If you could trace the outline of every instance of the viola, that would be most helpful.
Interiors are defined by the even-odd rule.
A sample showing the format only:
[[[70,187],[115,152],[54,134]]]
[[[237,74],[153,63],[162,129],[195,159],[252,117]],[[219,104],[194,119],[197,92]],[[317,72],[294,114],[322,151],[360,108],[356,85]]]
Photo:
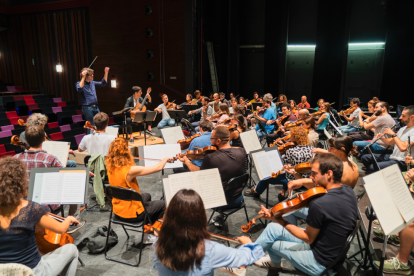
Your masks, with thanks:
[[[88,121],[86,121],[84,127],[85,128],[92,130],[93,132],[96,131],[96,127],[94,125],[90,125],[92,124]]]
[[[352,107],[351,107],[345,110],[340,111],[339,114],[343,116],[344,115],[349,115],[353,113],[357,108],[356,106]]]
[[[293,199],[286,202],[281,202],[277,204],[270,210],[270,214],[275,217],[282,217],[284,214],[292,212],[308,206],[309,202],[327,193],[324,187],[319,186],[308,190],[305,192],[297,195],[297,197]],[[242,225],[240,229],[244,232],[248,232],[255,223],[257,219],[264,217],[264,213],[255,218],[250,221],[247,225]]]
[[[25,123],[23,119],[18,119],[17,123],[21,126],[25,126],[28,124],[26,123]]]
[[[199,134],[196,134],[187,139],[182,139],[177,142],[178,143],[180,144],[181,150],[183,150],[187,149],[194,138],[199,137],[202,135],[198,133]]]
[[[30,146],[26,143],[22,141],[19,140],[19,136],[15,135],[14,134],[11,138],[11,144],[18,146],[19,146],[23,149],[25,150],[30,148]]]
[[[169,102],[166,104],[166,108],[168,109],[172,109],[170,108],[175,109],[176,105],[174,102],[175,100],[173,102]]]

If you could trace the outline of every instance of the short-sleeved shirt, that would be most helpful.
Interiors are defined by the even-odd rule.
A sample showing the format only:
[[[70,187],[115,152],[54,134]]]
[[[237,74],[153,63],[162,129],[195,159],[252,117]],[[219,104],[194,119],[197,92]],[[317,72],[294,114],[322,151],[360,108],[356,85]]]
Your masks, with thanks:
[[[371,123],[374,125],[374,136],[375,138],[378,133],[382,133],[386,128],[390,128],[395,125],[395,120],[389,114],[385,114],[387,115],[379,116]],[[375,143],[377,144],[384,148],[389,147],[383,141],[379,140]]]
[[[230,148],[218,150],[205,156],[201,165],[200,170],[212,169],[213,168],[218,168],[225,192],[227,203],[233,202],[236,199],[242,194],[243,187],[239,187],[226,191],[226,185],[229,180],[235,177],[240,176],[245,173],[246,169],[246,151],[242,148]]]
[[[306,163],[311,161],[312,157],[312,150],[315,149],[311,146],[305,145],[299,145],[294,147],[287,150],[285,155],[283,159],[284,164],[287,165],[289,164],[293,166],[292,167],[302,163]],[[286,172],[286,179],[290,181],[297,179],[291,174]],[[301,173],[300,175],[304,178],[309,178],[310,174],[311,173]]]
[[[35,226],[47,212],[46,208],[37,203],[29,201],[27,206],[20,209],[19,214],[11,220],[10,226],[4,230],[0,224],[0,263],[16,263],[26,265],[32,269],[37,266],[41,259],[41,257],[36,243],[35,230]]]
[[[272,108],[268,108],[261,117],[267,120],[274,120],[276,119],[276,115],[273,109]],[[268,125],[264,123],[264,126],[267,132],[270,133],[273,131],[275,126],[273,124],[269,125]],[[260,129],[258,125],[256,125],[256,130],[258,130]]]
[[[314,200],[309,203],[309,212],[306,221],[308,225],[320,231],[315,240],[310,246],[314,256],[317,262],[325,267],[334,261],[343,247],[348,237],[355,227],[358,213],[356,196],[352,188],[346,185],[340,186],[342,187],[330,189],[328,193]]]
[[[349,117],[353,117],[354,118],[353,120],[348,122],[349,125],[356,128],[360,128],[359,121],[359,112],[362,110],[358,107],[354,112],[353,111]]]
[[[403,126],[398,132],[397,135],[398,136],[400,140],[404,142],[408,140],[408,137],[410,137],[410,141],[412,141],[414,142],[412,138],[414,137],[414,127],[407,128],[407,126]],[[390,159],[400,161],[404,161],[405,157],[408,152],[409,151],[403,152],[401,152],[397,145],[394,145],[393,153],[391,154]],[[411,150],[410,155],[413,156],[414,150],[411,146]]]
[[[109,148],[111,144],[116,138],[114,135],[110,135],[106,133],[93,133],[95,134],[90,134],[83,137],[80,144],[79,143],[79,148],[82,150],[87,150],[89,155],[97,154],[101,154],[105,156],[108,154]]]
[[[319,137],[318,133],[316,133],[313,129],[309,131],[308,136],[310,144],[310,146],[311,146],[315,148],[317,147],[319,141]]]
[[[96,93],[96,87],[101,87],[107,85],[107,80],[106,82],[104,78],[99,82],[95,81],[87,82],[85,80],[84,85],[82,89],[79,85],[80,81],[76,83],[76,89],[79,94],[82,106],[83,105],[94,105],[98,104],[98,101]]]
[[[188,150],[194,150],[198,149],[194,147],[197,147],[202,148],[207,146],[211,146],[211,142],[210,138],[212,133],[210,132],[204,132],[201,136],[193,139],[190,144]],[[191,160],[192,163],[197,166],[200,167],[203,161],[203,159],[198,159],[200,160]]]
[[[165,104],[163,103],[159,105],[158,108],[161,109],[162,113],[162,120],[171,119],[170,115],[169,115]]]
[[[207,117],[211,117],[213,114],[213,109],[209,104],[207,107],[206,113]],[[195,114],[201,113],[201,119],[202,121],[204,117],[204,113],[202,111],[204,107],[204,106],[200,108],[199,108],[194,111]]]

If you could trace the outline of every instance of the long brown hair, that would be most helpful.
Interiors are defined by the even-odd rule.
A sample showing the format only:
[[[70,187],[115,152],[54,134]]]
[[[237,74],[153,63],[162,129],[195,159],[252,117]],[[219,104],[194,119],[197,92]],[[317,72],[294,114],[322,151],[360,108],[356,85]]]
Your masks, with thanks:
[[[238,121],[238,124],[244,133],[247,129],[247,127],[245,123],[243,115],[239,114],[233,114],[233,118]]]
[[[207,229],[207,218],[203,202],[198,193],[193,190],[183,189],[176,193],[169,203],[164,216],[163,226],[156,244],[155,253],[162,264],[167,268],[174,271],[188,271],[194,269],[194,263],[200,266],[205,254],[205,240],[210,239],[210,235]]]
[[[230,115],[230,113],[228,105],[224,103],[225,104],[221,104],[219,107],[220,111],[222,111],[228,115],[229,117]]]
[[[118,137],[113,141],[112,142],[109,148],[108,154],[105,159],[105,163],[108,173],[112,173],[113,170],[117,168],[123,167],[129,165],[135,165],[132,156],[128,147],[128,141],[122,137]]]

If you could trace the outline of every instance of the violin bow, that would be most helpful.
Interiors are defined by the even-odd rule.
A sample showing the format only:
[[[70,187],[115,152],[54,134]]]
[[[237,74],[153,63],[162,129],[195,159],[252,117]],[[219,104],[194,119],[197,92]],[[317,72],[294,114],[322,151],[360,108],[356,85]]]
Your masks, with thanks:
[[[90,68],[93,64],[97,58],[98,56],[95,57],[95,58],[89,66],[88,68]]]

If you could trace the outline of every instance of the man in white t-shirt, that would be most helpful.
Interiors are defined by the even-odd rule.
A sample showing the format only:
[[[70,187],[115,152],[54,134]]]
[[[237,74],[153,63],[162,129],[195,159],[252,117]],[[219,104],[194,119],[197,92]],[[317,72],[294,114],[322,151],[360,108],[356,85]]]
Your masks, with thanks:
[[[84,136],[78,148],[79,152],[87,150],[89,155],[96,154],[101,154],[105,156],[108,154],[109,148],[112,142],[116,137],[112,135],[105,133],[106,127],[108,126],[109,118],[106,113],[101,112],[96,114],[93,119],[96,129],[94,133]]]
[[[359,106],[360,102],[359,98],[354,98],[350,101],[350,105],[352,109],[354,106],[356,109],[347,117],[345,113],[339,113],[339,115],[340,115],[348,121],[348,125],[345,125],[338,128],[340,130],[344,133],[354,132],[359,130],[360,127],[358,118],[359,116],[359,111],[361,110]]]
[[[407,166],[404,159],[409,153],[412,157],[414,150],[412,149],[414,136],[414,105],[404,107],[400,119],[406,126],[403,127],[396,133],[389,128],[388,128],[383,132],[390,136],[390,138],[381,137],[381,141],[385,143],[386,145],[393,146],[393,154],[373,154],[376,160],[380,169],[396,164],[400,167],[401,171],[407,171]],[[367,170],[367,174],[371,173],[377,170],[372,156],[371,154],[366,154],[361,157],[361,160]],[[408,141],[408,137],[410,137],[410,146],[409,148]],[[407,152],[410,147],[411,152]]]

